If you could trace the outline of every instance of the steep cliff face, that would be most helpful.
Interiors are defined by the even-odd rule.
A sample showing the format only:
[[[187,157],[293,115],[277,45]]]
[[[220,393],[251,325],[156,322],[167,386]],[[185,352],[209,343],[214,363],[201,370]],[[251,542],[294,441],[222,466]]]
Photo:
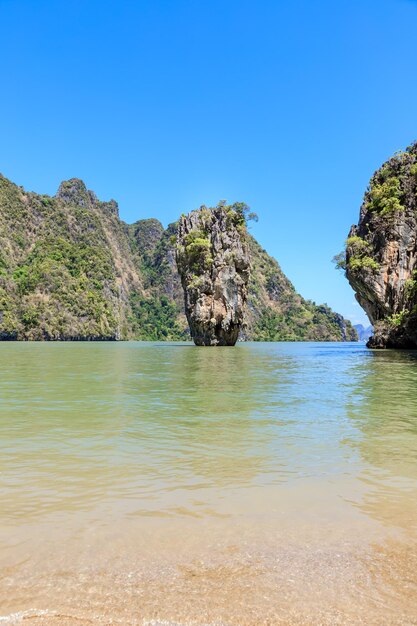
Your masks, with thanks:
[[[81,180],[73,179],[62,183],[55,197],[26,192],[0,175],[0,339],[49,340],[113,340],[130,336],[130,292],[142,290],[141,278],[133,261],[127,228],[119,219],[115,201],[101,202],[89,191]]]
[[[347,242],[344,263],[348,280],[355,291],[357,300],[367,313],[370,320],[374,327],[374,334],[368,342],[368,347],[381,348],[417,348],[417,144],[413,144],[404,152],[397,153],[380,168],[373,176],[364,197],[360,212],[359,224],[351,228]]]
[[[177,230],[177,223],[170,224],[166,230],[158,220],[151,218],[140,220],[129,226],[131,240],[134,253],[135,263],[141,275],[144,289],[141,293],[133,292],[130,299],[133,313],[132,322],[132,333],[135,338],[145,340],[168,340],[172,341],[189,339],[188,327],[184,312],[184,304],[183,293],[175,259],[175,246]]]
[[[220,205],[214,208],[201,208],[180,219],[178,227],[176,258],[184,293],[185,313],[189,324],[191,335],[196,345],[235,345],[243,323],[248,291],[250,263],[244,214],[238,205]]]

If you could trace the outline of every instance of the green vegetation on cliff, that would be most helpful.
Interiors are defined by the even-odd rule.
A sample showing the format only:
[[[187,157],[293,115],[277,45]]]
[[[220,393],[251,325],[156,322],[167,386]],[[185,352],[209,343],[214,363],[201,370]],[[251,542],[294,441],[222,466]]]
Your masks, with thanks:
[[[358,225],[352,226],[346,244],[345,253],[338,258],[337,265],[344,269],[358,301],[367,313],[374,328],[374,335],[367,344],[372,347],[417,348],[417,246],[416,242],[417,222],[417,142],[403,151],[397,152],[374,173],[364,196]]]
[[[183,294],[175,263],[175,244],[176,224],[172,224],[165,230],[157,219],[140,220],[129,226],[119,219],[116,201],[102,202],[77,178],[62,183],[55,197],[27,192],[0,175],[0,340],[79,340],[118,339],[175,340],[188,338],[188,330],[184,314]],[[356,338],[350,324],[324,306],[317,306],[298,295],[275,261],[249,236],[253,267],[249,289],[247,319],[244,338],[259,340],[342,340]],[[246,204],[234,204],[233,218],[244,222],[250,215]],[[196,261],[204,251],[204,236],[188,243],[196,248]]]
[[[416,144],[413,144],[404,151],[399,151],[378,170],[374,173],[364,197],[364,210],[374,212],[381,216],[389,217],[403,210],[409,202],[409,195],[413,193],[413,189],[417,182]]]
[[[186,330],[180,323],[178,319],[179,312],[175,303],[165,295],[160,296],[156,295],[149,297],[144,297],[134,293],[131,297],[130,303],[132,311],[131,321],[132,325],[132,333],[135,338],[139,340],[164,341],[170,341],[183,340],[187,338]]]
[[[379,271],[379,265],[374,258],[370,255],[371,251],[371,247],[369,242],[356,235],[352,235],[346,241],[347,258],[340,258],[337,262],[339,268],[348,269],[353,273],[357,273],[363,270],[369,269],[374,272]]]
[[[277,261],[266,253],[251,235],[249,240],[252,262],[252,270],[249,287],[247,323],[247,337],[259,341],[357,341],[357,335],[350,322],[331,310],[327,305],[318,305],[301,297],[281,269]]]
[[[131,322],[132,326],[132,334],[134,338],[144,340],[184,340],[188,338],[187,325],[183,311],[183,300],[182,291],[177,273],[175,261],[175,245],[176,223],[170,224],[166,230],[158,220],[151,218],[137,221],[129,227],[130,240],[136,265],[140,273],[144,289],[142,293],[132,292],[130,301],[132,310]]]
[[[130,252],[124,226],[115,213],[109,210],[108,203],[100,203],[94,196],[89,194],[81,181],[72,180],[72,197],[66,183],[54,198],[25,192],[1,176],[0,181],[0,240],[2,255],[0,282],[1,305],[0,330],[2,339],[117,339],[126,332],[127,324],[123,300],[128,297],[128,287],[141,284],[134,266],[129,260]]]

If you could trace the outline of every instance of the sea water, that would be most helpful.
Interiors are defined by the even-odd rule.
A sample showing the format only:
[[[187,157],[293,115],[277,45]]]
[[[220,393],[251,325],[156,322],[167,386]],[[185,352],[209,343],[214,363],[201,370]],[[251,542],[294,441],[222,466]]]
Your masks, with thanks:
[[[0,624],[119,624],[128,625],[211,624],[310,624],[417,624],[417,354],[410,352],[367,350],[362,343],[242,343],[233,348],[199,348],[187,343],[130,343],[1,343],[0,352]]]

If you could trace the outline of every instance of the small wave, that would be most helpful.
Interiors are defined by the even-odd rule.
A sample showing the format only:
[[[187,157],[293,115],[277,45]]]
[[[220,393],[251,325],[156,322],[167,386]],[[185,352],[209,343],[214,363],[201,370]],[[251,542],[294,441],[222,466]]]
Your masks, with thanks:
[[[213,622],[209,624],[205,623],[201,623],[197,624],[198,623],[194,621],[186,622],[179,622],[162,619],[152,619],[150,620],[145,620],[142,622],[142,626],[227,626],[227,624],[223,622]]]
[[[26,619],[37,617],[40,617],[51,613],[47,610],[28,609],[24,611],[20,611],[6,615],[0,615],[0,624],[9,625],[20,624]]]

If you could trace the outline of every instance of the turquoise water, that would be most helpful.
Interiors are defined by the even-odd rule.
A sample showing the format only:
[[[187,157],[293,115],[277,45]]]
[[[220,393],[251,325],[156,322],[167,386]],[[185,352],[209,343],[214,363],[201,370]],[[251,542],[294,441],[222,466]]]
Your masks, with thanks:
[[[0,343],[0,490],[0,563],[4,583],[0,592],[0,615],[6,620],[31,618],[31,623],[74,623],[78,619],[102,623],[142,623],[155,618],[181,623],[260,623],[261,616],[290,623],[334,623],[341,614],[346,623],[355,623],[368,610],[368,623],[412,623],[416,576],[409,572],[410,559],[416,554],[417,508],[417,354],[392,351],[371,352],[361,344],[311,343],[238,344],[235,348],[197,348],[189,344],[132,343]],[[321,598],[320,617],[312,608],[317,596]],[[261,593],[241,599],[256,584]],[[196,602],[185,601],[190,593]],[[400,583],[407,576],[407,589]]]

